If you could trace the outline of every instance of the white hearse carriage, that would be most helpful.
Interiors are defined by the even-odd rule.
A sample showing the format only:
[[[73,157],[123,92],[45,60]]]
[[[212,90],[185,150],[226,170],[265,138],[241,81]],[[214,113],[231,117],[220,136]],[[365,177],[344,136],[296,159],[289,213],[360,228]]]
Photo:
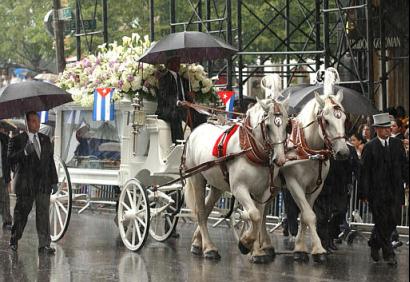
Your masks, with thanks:
[[[72,201],[84,196],[79,187],[86,185],[97,187],[108,186],[115,187],[122,192],[119,197],[117,208],[117,220],[122,240],[128,249],[135,251],[142,247],[149,233],[155,240],[164,241],[170,236],[177,221],[177,217],[182,201],[182,186],[179,182],[156,189],[154,185],[160,185],[180,177],[179,169],[183,147],[183,140],[177,144],[172,144],[169,125],[159,119],[153,114],[156,108],[155,103],[134,98],[132,102],[124,99],[115,105],[115,119],[111,121],[92,121],[92,107],[83,107],[72,104],[66,104],[55,109],[56,115],[56,123],[54,145],[59,178],[59,184],[51,197],[50,220],[50,228],[53,241],[57,241],[63,237],[67,229],[71,215]]]

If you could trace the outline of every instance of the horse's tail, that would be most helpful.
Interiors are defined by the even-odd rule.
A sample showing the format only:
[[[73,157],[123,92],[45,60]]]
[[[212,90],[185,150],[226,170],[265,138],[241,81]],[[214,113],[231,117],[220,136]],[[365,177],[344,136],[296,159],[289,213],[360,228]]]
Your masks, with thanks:
[[[197,221],[196,214],[197,214],[195,200],[195,188],[190,178],[188,178],[184,187],[184,199],[187,206],[191,211],[192,216],[193,220]]]

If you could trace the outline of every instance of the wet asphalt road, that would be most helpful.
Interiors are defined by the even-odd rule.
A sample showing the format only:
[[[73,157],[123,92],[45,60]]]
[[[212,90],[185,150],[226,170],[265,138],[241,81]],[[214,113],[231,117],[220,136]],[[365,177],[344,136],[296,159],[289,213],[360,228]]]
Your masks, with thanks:
[[[383,263],[372,263],[369,254],[369,250],[364,241],[357,240],[352,246],[338,245],[340,249],[330,256],[327,264],[319,265],[311,260],[307,263],[294,263],[291,253],[286,254],[280,231],[271,236],[276,250],[285,254],[278,254],[273,262],[265,265],[250,264],[246,256],[240,254],[230,229],[224,227],[210,228],[211,236],[219,249],[222,259],[216,262],[192,256],[189,251],[194,224],[181,222],[178,226],[179,239],[172,239],[162,244],[149,239],[143,249],[137,253],[130,252],[123,246],[113,219],[113,214],[88,211],[80,215],[73,213],[69,229],[64,238],[56,244],[52,244],[57,250],[55,256],[37,256],[37,237],[35,229],[35,217],[32,212],[23,237],[19,242],[18,254],[13,254],[8,245],[10,235],[8,231],[0,230],[0,281],[156,281],[287,281],[409,281],[409,248],[405,245],[396,252],[399,264],[395,269]]]

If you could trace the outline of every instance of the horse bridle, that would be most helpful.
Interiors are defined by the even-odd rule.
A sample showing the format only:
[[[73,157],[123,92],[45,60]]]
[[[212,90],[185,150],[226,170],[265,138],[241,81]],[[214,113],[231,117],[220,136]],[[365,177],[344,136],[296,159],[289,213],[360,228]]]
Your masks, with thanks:
[[[287,139],[285,136],[285,139],[281,141],[275,142],[272,141],[269,137],[266,131],[267,131],[267,127],[265,123],[265,121],[269,118],[270,114],[265,112],[263,117],[254,128],[250,127],[245,121],[244,127],[248,130],[254,140],[258,143],[266,150],[270,152],[273,151],[273,148],[275,145],[286,144]],[[274,124],[278,127],[282,125],[283,123],[282,119],[279,117],[283,117],[283,113],[280,110],[279,104],[275,101],[273,101],[273,116],[275,116],[275,120]],[[259,126],[261,127],[261,131],[263,142],[265,144],[260,144],[260,142],[255,138],[253,134],[253,130],[257,128]],[[249,124],[249,120],[247,117],[248,122]]]
[[[306,128],[308,127],[314,123],[317,122],[321,130],[326,149],[330,150],[334,155],[333,144],[332,146],[333,141],[340,139],[347,139],[346,135],[343,135],[339,134],[335,136],[332,138],[330,138],[326,130],[326,127],[324,121],[324,113],[323,109],[317,113],[317,117],[316,119],[305,126],[302,128]],[[333,106],[334,112],[334,114],[337,119],[341,118],[343,113],[346,117],[347,116],[345,112],[337,103],[335,103],[333,99],[329,98]]]

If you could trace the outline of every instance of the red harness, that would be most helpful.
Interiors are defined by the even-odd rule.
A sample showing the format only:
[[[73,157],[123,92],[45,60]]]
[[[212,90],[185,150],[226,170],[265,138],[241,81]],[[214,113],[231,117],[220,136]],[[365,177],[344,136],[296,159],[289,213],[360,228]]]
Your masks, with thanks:
[[[216,157],[221,157],[226,156],[227,149],[228,143],[230,139],[236,131],[238,129],[239,125],[237,124],[232,126],[223,132],[218,138],[213,148],[212,154]]]

